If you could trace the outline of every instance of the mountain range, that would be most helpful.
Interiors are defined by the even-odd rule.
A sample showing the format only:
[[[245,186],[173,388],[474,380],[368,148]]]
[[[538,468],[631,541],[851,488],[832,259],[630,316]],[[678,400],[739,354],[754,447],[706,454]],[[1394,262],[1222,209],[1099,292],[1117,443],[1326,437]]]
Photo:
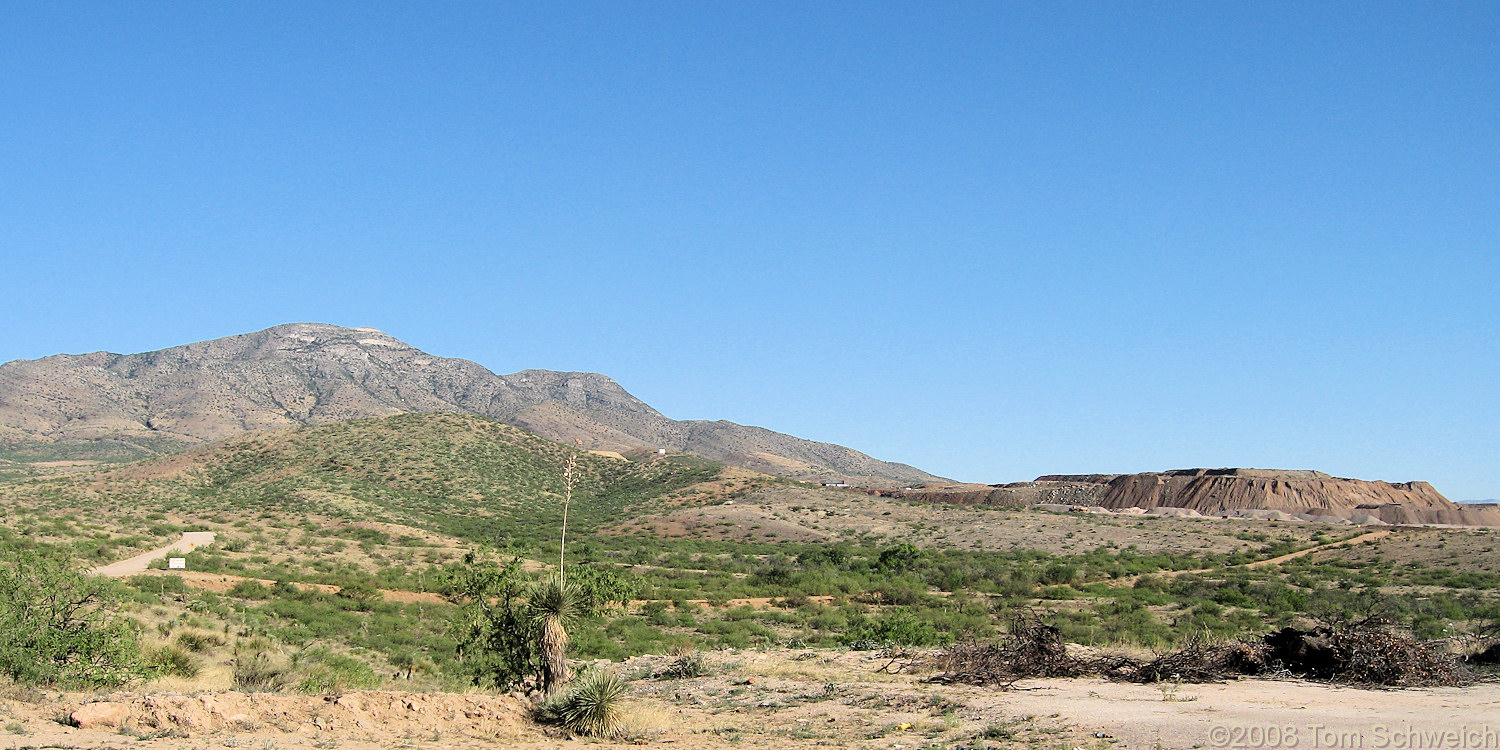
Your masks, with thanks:
[[[248,432],[410,413],[453,412],[478,415],[513,425],[543,437],[597,451],[623,453],[662,450],[696,454],[716,461],[781,476],[804,478],[838,477],[888,485],[940,479],[908,465],[878,460],[853,449],[726,421],[675,420],[667,418],[602,374],[537,370],[498,375],[472,361],[430,355],[374,328],[348,328],[316,323],[292,323],[256,332],[136,354],[64,354],[0,364],[0,448],[13,458],[121,460],[168,452]]]

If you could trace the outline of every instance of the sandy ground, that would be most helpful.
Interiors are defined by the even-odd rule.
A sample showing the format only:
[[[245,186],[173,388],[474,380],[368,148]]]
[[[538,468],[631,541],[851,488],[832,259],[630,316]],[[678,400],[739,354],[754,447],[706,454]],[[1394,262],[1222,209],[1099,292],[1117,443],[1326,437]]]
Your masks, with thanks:
[[[1047,680],[1021,683],[1018,690],[1003,697],[1006,710],[1042,714],[1058,713],[1064,718],[1094,731],[1112,735],[1118,748],[1264,747],[1361,748],[1439,746],[1500,747],[1500,685],[1492,684],[1460,688],[1375,691],[1305,682],[1250,680],[1201,685],[1133,685],[1094,680]],[[1487,730],[1490,744],[1398,744],[1400,737],[1432,738],[1450,730]]]
[[[707,653],[708,675],[682,679],[659,678],[674,656],[646,656],[608,667],[633,680],[633,721],[628,735],[618,740],[569,739],[558,730],[529,722],[527,701],[506,695],[361,691],[325,696],[227,692],[18,695],[14,688],[0,702],[0,749],[43,748],[337,748],[482,747],[533,750],[594,745],[660,744],[686,748],[983,748],[1183,750],[1194,748],[1500,748],[1500,683],[1457,688],[1374,691],[1296,681],[1246,680],[1204,685],[1132,685],[1090,679],[1026,681],[1010,691],[923,683],[924,673],[883,673],[890,660],[873,653],[830,650],[774,650]],[[64,723],[91,702],[95,714],[116,713],[116,722],[92,729]]]

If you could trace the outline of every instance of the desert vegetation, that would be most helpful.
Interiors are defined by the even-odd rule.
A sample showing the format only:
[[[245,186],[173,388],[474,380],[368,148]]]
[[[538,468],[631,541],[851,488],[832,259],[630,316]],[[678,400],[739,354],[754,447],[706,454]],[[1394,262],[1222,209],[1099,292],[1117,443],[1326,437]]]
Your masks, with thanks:
[[[1383,684],[1431,684],[1418,676],[1486,649],[1500,619],[1500,538],[1487,530],[1404,530],[1348,547],[1328,546],[1366,533],[1357,529],[1277,522],[1099,517],[861,498],[683,457],[642,454],[624,460],[581,453],[481,418],[456,415],[410,415],[252,436],[143,463],[51,476],[20,475],[0,484],[0,552],[6,556],[0,665],[11,682],[41,686],[230,689],[325,697],[372,689],[550,694],[542,714],[576,732],[616,733],[609,696],[653,691],[645,683],[735,679],[703,654],[785,653],[868,654],[871,671],[893,664],[953,682],[998,686],[1035,676],[1093,674],[1140,680],[1206,678],[1273,672],[1265,638],[1291,629],[1326,644],[1377,643],[1391,653],[1428,655],[1420,670],[1398,671]],[[86,568],[165,545],[187,530],[215,530],[215,544],[186,553],[187,571],[156,569],[118,581],[86,576]],[[39,613],[18,606],[43,590],[75,590],[84,601],[56,628],[12,627]],[[1015,665],[1016,640],[1045,628],[1048,640],[1032,658],[1051,666],[1029,671]],[[1093,648],[1104,661],[1074,662],[1068,648]],[[683,534],[685,513],[719,520]],[[1485,674],[1478,663],[1453,667],[1464,681]],[[1260,660],[1252,670],[1224,666],[1248,654]],[[1312,554],[1262,567],[1252,564],[1305,550]],[[1314,673],[1305,675],[1360,684],[1383,681]],[[47,643],[24,640],[33,631],[61,634]]]

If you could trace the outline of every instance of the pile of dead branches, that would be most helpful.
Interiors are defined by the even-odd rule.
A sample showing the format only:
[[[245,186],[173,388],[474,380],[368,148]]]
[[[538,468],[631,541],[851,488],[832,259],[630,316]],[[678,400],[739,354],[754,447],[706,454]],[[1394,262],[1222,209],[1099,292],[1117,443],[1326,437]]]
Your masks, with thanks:
[[[1158,655],[1150,661],[1121,666],[1111,678],[1146,683],[1165,681],[1176,681],[1192,683],[1216,682],[1242,675],[1260,674],[1266,670],[1266,654],[1270,649],[1258,641],[1215,642],[1199,637],[1193,637],[1177,650]]]
[[[929,680],[934,682],[971,684],[1008,688],[1020,679],[1039,677],[1073,677],[1097,674],[1098,666],[1069,654],[1059,629],[1046,623],[1032,610],[1021,610],[1014,616],[1006,638],[995,644],[965,643],[956,644],[932,658],[926,665],[937,670],[938,674]]]
[[[1480,650],[1465,659],[1469,664],[1484,667],[1500,665],[1500,643],[1491,643],[1487,647]]]
[[[1474,681],[1474,676],[1462,659],[1455,655],[1446,641],[1422,641],[1381,622],[1367,620],[1353,623],[1325,625],[1311,630],[1287,628],[1264,637],[1267,663],[1304,678],[1362,686],[1421,687],[1465,685]]]
[[[1475,680],[1472,672],[1444,641],[1420,641],[1405,632],[1373,620],[1322,626],[1311,630],[1286,628],[1261,638],[1219,642],[1194,637],[1179,648],[1144,662],[1124,655],[1078,655],[1069,652],[1059,630],[1043,621],[1037,613],[1027,610],[1016,614],[1007,637],[995,644],[964,643],[956,645],[929,659],[924,665],[938,672],[930,681],[991,686],[1005,689],[1026,678],[1100,676],[1114,680],[1148,683],[1166,681],[1194,683],[1211,682],[1252,675],[1283,675],[1367,687],[1419,687],[1467,685]]]

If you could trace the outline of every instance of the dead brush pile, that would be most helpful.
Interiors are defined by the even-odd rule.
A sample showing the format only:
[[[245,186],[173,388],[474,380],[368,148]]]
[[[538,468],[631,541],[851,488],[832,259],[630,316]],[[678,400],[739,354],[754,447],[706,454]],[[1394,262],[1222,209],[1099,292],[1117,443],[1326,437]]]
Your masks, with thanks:
[[[1026,678],[1100,676],[1108,679],[1144,683],[1167,681],[1203,683],[1254,675],[1283,675],[1364,687],[1421,687],[1466,685],[1476,678],[1445,641],[1419,641],[1406,633],[1376,621],[1329,625],[1310,630],[1286,628],[1261,638],[1216,643],[1195,637],[1178,649],[1144,662],[1124,655],[1082,656],[1069,653],[1058,629],[1045,623],[1035,612],[1023,611],[1016,616],[1006,637],[996,644],[965,643],[956,645],[928,659],[922,666],[938,671],[929,681],[992,686],[1005,689]]]
[[[1304,678],[1361,686],[1384,687],[1428,687],[1465,685],[1475,681],[1475,676],[1463,660],[1452,652],[1447,641],[1423,641],[1378,621],[1367,620],[1349,624],[1325,625],[1309,631],[1287,628],[1268,635],[1262,640],[1268,649],[1266,658],[1269,663]]]
[[[1266,671],[1268,647],[1258,641],[1215,642],[1194,636],[1177,650],[1162,654],[1147,662],[1120,669],[1114,678],[1145,683],[1167,681],[1178,681],[1192,683],[1214,682],[1241,675],[1261,674]]]
[[[929,659],[924,666],[938,670],[939,674],[929,679],[934,682],[970,684],[1008,688],[1018,680],[1036,677],[1075,677],[1093,675],[1116,668],[1105,659],[1085,659],[1069,654],[1059,629],[1044,622],[1038,614],[1030,610],[1021,610],[1012,620],[1008,635],[997,644],[963,643],[957,644]]]

